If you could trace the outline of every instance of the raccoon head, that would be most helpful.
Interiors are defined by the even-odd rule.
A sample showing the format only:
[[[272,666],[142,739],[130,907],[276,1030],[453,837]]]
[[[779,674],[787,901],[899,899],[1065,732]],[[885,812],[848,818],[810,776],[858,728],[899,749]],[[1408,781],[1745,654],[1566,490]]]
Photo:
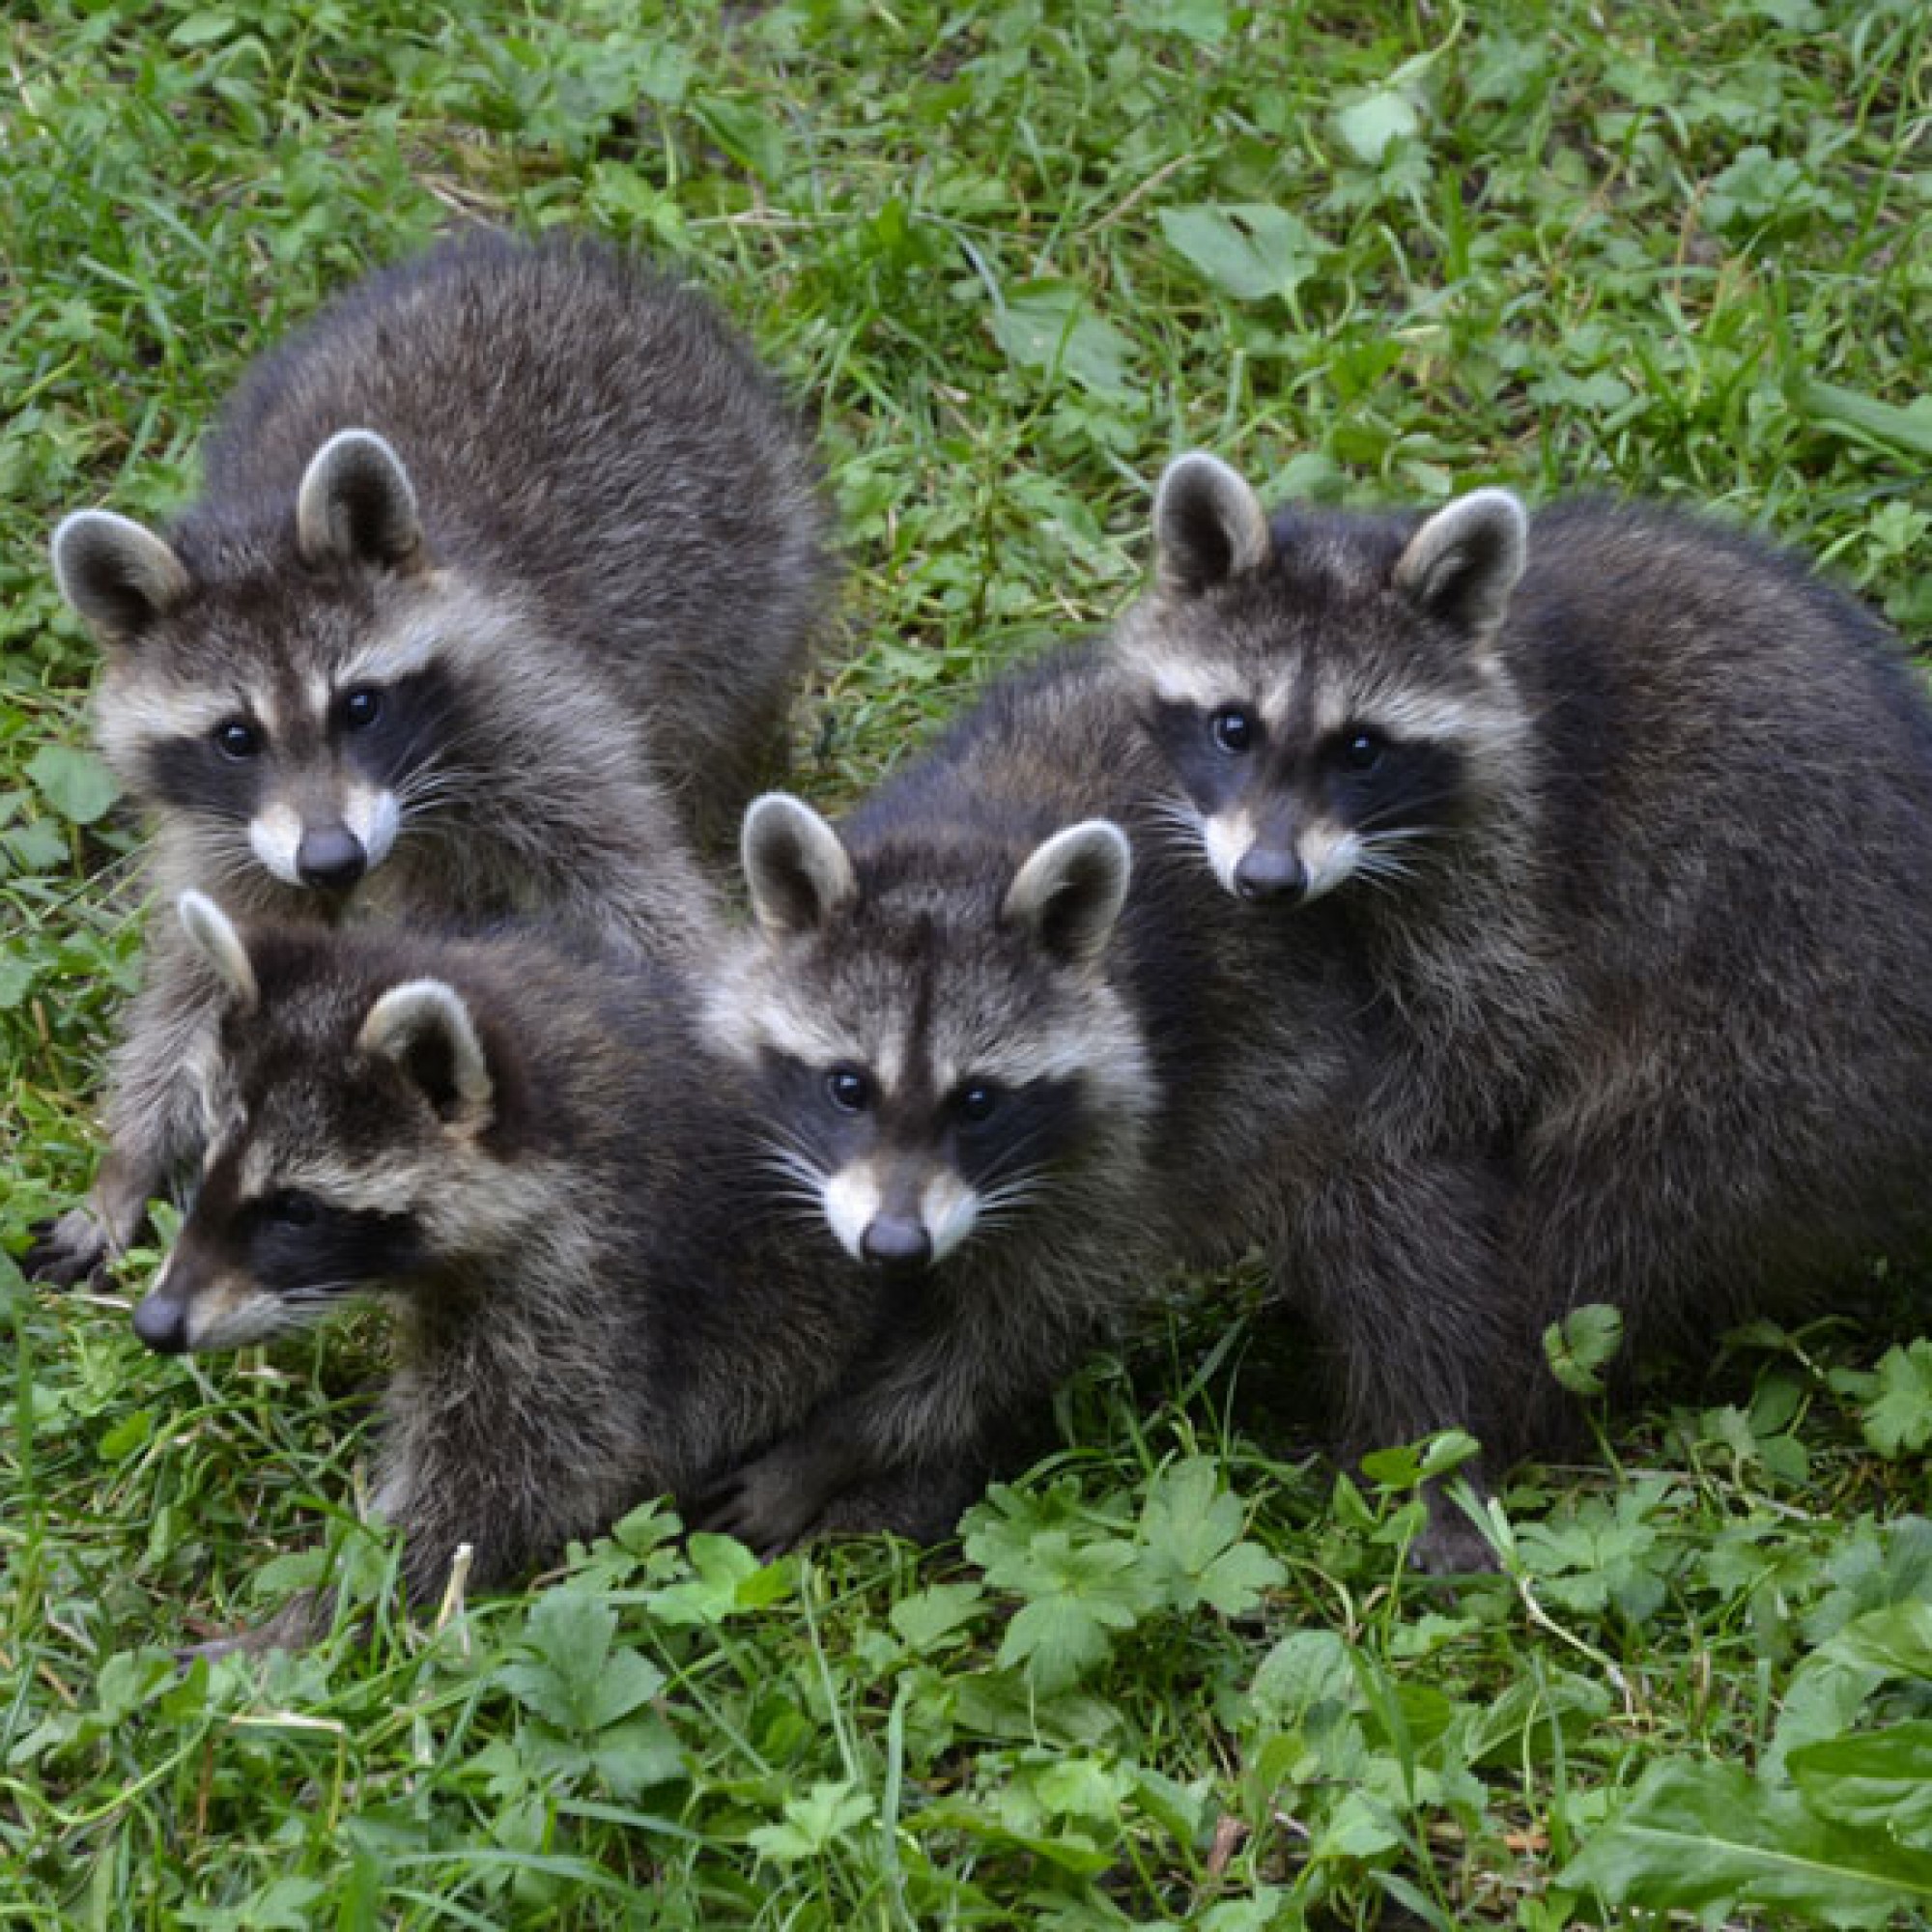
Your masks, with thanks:
[[[1186,798],[1180,810],[1223,887],[1245,899],[1304,903],[1357,878],[1377,885],[1404,879],[1435,841],[1463,823],[1515,758],[1525,721],[1496,641],[1525,558],[1526,520],[1517,497],[1493,488],[1468,494],[1415,526],[1369,519],[1287,512],[1270,522],[1253,489],[1226,464],[1199,452],[1177,459],[1163,474],[1155,502],[1156,586],[1120,624],[1115,654]]]
[[[878,854],[857,864],[832,827],[800,800],[775,793],[755,801],[745,819],[742,856],[756,925],[740,961],[713,992],[712,1033],[759,1077],[770,1121],[769,1164],[786,1195],[823,1221],[851,1257],[882,1265],[923,1266],[1024,1219],[1031,1204],[1140,1132],[1151,1100],[1147,1050],[1104,967],[1108,944],[1126,893],[1130,860],[1125,836],[1102,820],[1060,831],[1023,858],[921,849],[900,866]]]
[[[108,657],[98,704],[101,747],[131,793],[195,835],[202,872],[239,887],[266,872],[282,887],[338,898],[388,855],[408,812],[436,804],[439,755],[456,736],[451,677],[440,658],[449,631],[462,625],[461,591],[431,565],[412,482],[392,447],[374,432],[353,428],[332,436],[307,464],[292,513],[265,504],[251,522],[190,518],[169,542],[123,516],[89,510],[66,517],[52,537],[52,564],[63,597],[101,639]]]
[[[431,1280],[450,1253],[503,1236],[514,1214],[515,1179],[485,1143],[499,1108],[500,1072],[466,1001],[451,985],[431,978],[383,983],[309,934],[259,937],[252,950],[213,901],[191,892],[180,900],[181,921],[226,996],[218,1049],[196,1070],[210,1143],[196,1192],[175,1245],[133,1318],[137,1335],[159,1352],[218,1350],[262,1341],[307,1326],[356,1292],[411,1288]]]

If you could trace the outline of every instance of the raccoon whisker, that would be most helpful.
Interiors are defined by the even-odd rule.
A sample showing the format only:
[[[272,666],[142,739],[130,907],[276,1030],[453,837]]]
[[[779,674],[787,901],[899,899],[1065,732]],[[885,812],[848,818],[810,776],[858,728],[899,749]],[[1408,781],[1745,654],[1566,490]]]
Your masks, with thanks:
[[[1043,1140],[1044,1129],[1037,1129],[1000,1150],[985,1172],[982,1187],[982,1200],[1006,1187],[1042,1176],[1047,1171],[1033,1160]]]
[[[1162,798],[1151,802],[1149,809],[1151,830],[1173,841],[1179,849],[1193,854],[1201,848],[1205,837],[1204,822],[1200,813],[1189,804],[1178,800]]]
[[[1030,1206],[1050,1189],[1051,1179],[1044,1169],[1034,1168],[982,1188],[979,1200],[979,1214],[982,1221],[1012,1215],[1014,1210]]]
[[[815,1211],[823,1211],[822,1179],[811,1171],[778,1160],[772,1160],[762,1164],[768,1186],[775,1180],[778,1184],[772,1188],[774,1198],[809,1204]]]

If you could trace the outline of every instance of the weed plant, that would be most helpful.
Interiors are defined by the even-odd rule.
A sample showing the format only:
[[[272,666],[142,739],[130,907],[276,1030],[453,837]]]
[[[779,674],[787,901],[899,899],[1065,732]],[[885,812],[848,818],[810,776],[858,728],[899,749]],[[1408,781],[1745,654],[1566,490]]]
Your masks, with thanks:
[[[147,1355],[125,1317],[156,1256],[130,1256],[110,1294],[38,1294],[6,1257],[88,1181],[105,1040],[138,963],[131,829],[86,744],[92,647],[53,595],[43,543],[58,513],[92,501],[160,519],[191,491],[197,436],[247,358],[341,284],[461,216],[597,227],[661,252],[716,293],[818,408],[850,551],[842,630],[797,722],[796,782],[831,805],[867,786],[1004,665],[1107,620],[1142,579],[1151,479],[1178,448],[1209,445],[1281,495],[1429,502],[1479,482],[1688,498],[1813,552],[1918,639],[1932,630],[1932,17],[1920,0],[1710,0],[1599,9],[1568,1],[798,0],[759,7],[493,0],[22,0],[0,22],[10,80],[0,110],[0,1325],[9,1336],[0,1456],[0,1920],[39,1927],[921,1926],[1555,1926],[1688,1912],[1712,1922],[1924,1923],[1932,1914],[1932,1354],[1897,1277],[1845,1283],[1841,1316],[1798,1333],[1753,1328],[1618,1419],[1589,1465],[1522,1471],[1494,1520],[1505,1574],[1444,1593],[1404,1573],[1418,1477],[1458,1445],[1394,1451],[1353,1481],[1315,1460],[1294,1420],[1294,1337],[1257,1318],[1247,1282],[1200,1291],[1064,1395],[1063,1447],[930,1553],[867,1540],[766,1566],[647,1507],[528,1593],[457,1606],[437,1632],[398,1609],[391,1545],[361,1522],[374,1324],[210,1365]],[[350,1578],[343,1627],[304,1656],[177,1668],[173,1646],[259,1617],[327,1565]]]

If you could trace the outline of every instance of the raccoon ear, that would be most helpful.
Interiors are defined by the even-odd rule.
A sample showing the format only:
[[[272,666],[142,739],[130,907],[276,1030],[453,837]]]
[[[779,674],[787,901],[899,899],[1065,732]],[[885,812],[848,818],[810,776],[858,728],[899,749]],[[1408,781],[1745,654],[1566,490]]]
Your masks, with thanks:
[[[748,808],[741,837],[741,856],[753,910],[760,926],[772,937],[810,930],[856,899],[859,888],[850,859],[833,827],[807,804],[790,794],[776,792],[761,795]]]
[[[440,1119],[471,1132],[489,1122],[495,1083],[473,1020],[461,995],[444,981],[427,979],[403,982],[384,993],[374,1003],[356,1037],[355,1050],[393,1061],[423,1092]]]
[[[412,574],[427,565],[414,490],[400,458],[385,440],[372,431],[349,428],[330,437],[311,460],[299,485],[298,499],[298,546],[302,558],[314,566],[331,562],[373,565]]]
[[[104,639],[125,642],[180,603],[192,586],[185,567],[170,546],[140,524],[111,512],[95,510],[71,514],[57,526],[50,546],[53,570],[63,599]]]
[[[1169,464],[1157,487],[1153,516],[1158,580],[1164,587],[1188,594],[1202,593],[1236,576],[1263,567],[1271,554],[1267,514],[1254,490],[1231,466],[1208,454],[1194,451]]]
[[[1526,560],[1527,518],[1520,499],[1504,489],[1481,489],[1455,500],[1425,522],[1408,543],[1395,567],[1394,584],[1426,612],[1459,625],[1479,639],[1485,639],[1500,625]]]
[[[1111,821],[1095,819],[1077,824],[1047,838],[1021,866],[1000,908],[1003,921],[1024,926],[1048,953],[1065,965],[1084,969],[1095,966],[1104,952],[1123,905],[1131,873],[1131,850],[1126,836]]]
[[[245,948],[234,923],[214,901],[199,892],[187,891],[179,895],[177,906],[178,917],[190,941],[235,997],[244,1012],[253,1012],[260,1005],[259,985]]]

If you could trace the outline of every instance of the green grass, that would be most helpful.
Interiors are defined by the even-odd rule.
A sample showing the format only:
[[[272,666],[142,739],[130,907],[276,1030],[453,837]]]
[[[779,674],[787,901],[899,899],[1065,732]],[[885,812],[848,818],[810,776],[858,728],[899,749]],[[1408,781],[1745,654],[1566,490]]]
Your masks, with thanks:
[[[32,0],[2,23],[11,85],[0,122],[0,1300],[12,1363],[0,1434],[0,1918],[39,1926],[1256,1926],[1560,1924],[1645,1906],[1855,1922],[1931,1916],[1932,1652],[1932,1351],[1876,1318],[1739,1339],[1703,1391],[1658,1393],[1589,1466],[1528,1472],[1509,1495],[1510,1575],[1442,1595],[1404,1575],[1415,1458],[1350,1485],[1309,1458],[1281,1387],[1294,1350],[1231,1289],[1157,1326],[1065,1395],[1063,1450],[932,1554],[866,1542],[765,1569],[644,1512],[550,1588],[467,1606],[435,1637],[395,1610],[390,1548],[358,1524],[373,1327],[210,1367],[147,1356],[124,1313],[155,1257],[133,1257],[114,1297],[35,1294],[4,1258],[87,1181],[105,1041],[137,959],[125,827],[81,759],[92,650],[52,594],[43,539],[60,512],[91,501],[161,517],[191,489],[196,436],[248,355],[346,280],[462,213],[597,225],[664,250],[715,291],[818,407],[851,547],[843,632],[797,725],[798,783],[834,804],[866,787],[998,667],[1107,619],[1141,580],[1150,481],[1179,447],[1210,445],[1275,488],[1363,501],[1435,498],[1479,481],[1693,497],[1823,555],[1916,639],[1931,631],[1932,21],[1918,0],[1730,0],[1629,8],[1169,1],[549,7]],[[346,1567],[370,1642],[343,1631],[304,1657],[175,1672],[170,1645],[260,1615],[327,1563]]]

